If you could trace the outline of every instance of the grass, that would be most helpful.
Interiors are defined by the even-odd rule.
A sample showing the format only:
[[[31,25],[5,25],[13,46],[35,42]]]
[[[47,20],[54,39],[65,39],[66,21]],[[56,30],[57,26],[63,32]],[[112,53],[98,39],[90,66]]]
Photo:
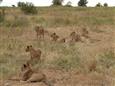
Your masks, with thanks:
[[[43,68],[52,67],[52,66],[56,68],[68,70],[76,69],[84,71],[86,74],[86,70],[88,70],[87,61],[90,62],[90,60],[96,56],[99,56],[97,57],[95,58],[100,58],[96,61],[98,62],[97,67],[97,72],[105,73],[104,71],[105,69],[110,71],[110,70],[114,73],[115,69],[111,70],[111,68],[114,68],[114,63],[115,57],[113,53],[108,51],[101,56],[100,55],[99,57],[100,53],[103,53],[104,49],[102,50],[103,47],[106,42],[108,43],[108,46],[110,46],[109,41],[104,41],[108,36],[102,29],[102,31],[99,29],[94,27],[101,27],[101,28],[106,25],[108,27],[114,31],[115,23],[115,16],[114,11],[115,13],[115,9],[114,7],[108,8],[103,8],[105,7],[99,8],[93,8],[67,7],[38,7],[38,14],[36,15],[26,15],[21,12],[19,8],[6,8],[6,14],[5,19],[0,25],[0,73],[2,77],[2,78],[6,78],[12,75],[17,73],[20,69],[20,66],[30,57],[25,51],[25,47],[29,44],[33,45],[36,49],[39,48],[43,51],[42,52],[43,63],[38,64],[35,66],[39,67],[42,65]],[[43,26],[44,28],[52,32],[54,32],[54,31],[63,36],[64,35],[65,36],[74,29],[75,30],[81,30],[81,27],[88,27],[91,33],[90,36],[95,35],[96,33],[103,36],[103,33],[105,39],[102,39],[102,42],[99,43],[97,42],[93,44],[82,43],[68,44],[64,44],[52,42],[48,40],[43,41],[41,42],[37,40],[36,40],[34,31],[33,29],[36,24],[44,25]],[[100,44],[99,50],[103,51],[99,52],[95,46],[97,46],[98,47]],[[107,69],[109,65],[110,69]],[[105,31],[109,31],[111,30],[107,30]],[[84,69],[85,67],[86,65],[86,69]],[[92,31],[95,30],[94,32]]]
[[[115,21],[113,12],[115,12],[115,11],[114,7],[106,8],[102,7],[98,8],[89,8],[91,7],[87,8],[73,7],[44,7],[40,8],[39,6],[38,10],[38,14],[36,15],[24,15],[26,16],[22,17],[20,18],[23,19],[22,23],[19,16],[19,19],[17,16],[20,14],[21,17],[21,12],[18,8],[6,8],[6,12],[10,13],[6,16],[6,19],[12,15],[10,14],[14,14],[15,16],[13,17],[17,20],[10,21],[13,19],[9,19],[11,20],[5,22],[7,27],[8,25],[9,27],[9,25],[13,27],[27,25],[28,21],[29,21],[36,24],[38,23],[44,26],[45,27],[61,27],[68,26],[85,25],[93,26],[98,25],[113,25],[115,24],[114,20]],[[13,9],[13,13],[11,13],[11,9]],[[16,22],[13,22],[14,21]]]
[[[110,69],[115,67],[115,53],[114,52],[110,50],[111,51],[107,51],[103,53],[103,54],[98,57],[98,62],[97,60],[98,65],[97,63],[98,67],[97,65],[98,69],[97,67],[98,71],[105,72],[110,71],[112,70]]]

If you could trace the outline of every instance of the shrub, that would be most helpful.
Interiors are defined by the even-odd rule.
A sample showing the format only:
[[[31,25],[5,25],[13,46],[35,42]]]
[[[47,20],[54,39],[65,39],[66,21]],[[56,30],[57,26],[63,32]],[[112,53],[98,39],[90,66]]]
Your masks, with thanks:
[[[52,1],[53,5],[62,5],[63,0],[54,0]]]
[[[18,2],[18,8],[19,6],[21,10],[26,14],[37,14],[37,10],[35,6],[34,7],[33,3],[25,2],[27,3],[22,2]]]
[[[18,7],[22,7],[26,4],[24,2],[18,2]]]
[[[12,5],[12,7],[17,7],[14,5]]]
[[[1,11],[0,13],[0,23],[4,21],[4,15],[2,15]]]
[[[96,6],[97,7],[102,7],[101,3],[97,3]]]
[[[78,6],[81,6],[86,7],[88,5],[85,5],[89,2],[86,0],[81,0],[78,2]]]
[[[70,1],[69,0],[65,6],[68,7],[72,7],[72,2]]]
[[[4,21],[5,17],[5,9],[1,9],[0,14],[0,23]]]
[[[108,7],[108,4],[106,3],[104,3],[104,7]]]

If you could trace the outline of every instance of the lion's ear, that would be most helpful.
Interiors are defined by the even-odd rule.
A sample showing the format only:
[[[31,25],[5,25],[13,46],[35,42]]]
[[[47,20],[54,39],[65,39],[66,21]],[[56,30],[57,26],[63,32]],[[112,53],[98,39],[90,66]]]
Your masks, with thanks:
[[[26,47],[29,48],[29,46]]]
[[[32,47],[32,45],[28,46],[31,47]]]
[[[28,66],[25,64],[23,64],[23,67],[26,68]]]

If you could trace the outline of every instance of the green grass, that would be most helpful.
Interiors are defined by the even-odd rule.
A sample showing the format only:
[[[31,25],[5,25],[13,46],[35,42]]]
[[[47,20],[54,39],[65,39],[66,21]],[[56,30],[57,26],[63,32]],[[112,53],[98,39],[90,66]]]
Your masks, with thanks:
[[[74,45],[75,44],[67,44],[55,43],[48,40],[46,41],[40,42],[36,40],[35,39],[33,35],[35,35],[33,30],[32,30],[35,25],[40,24],[44,26],[42,27],[49,28],[61,27],[65,29],[68,27],[68,26],[72,28],[74,27],[85,26],[91,27],[93,29],[92,27],[105,25],[110,26],[115,26],[115,8],[103,8],[105,7],[97,8],[93,8],[67,7],[38,7],[38,14],[36,15],[26,15],[21,12],[19,8],[6,8],[6,12],[5,21],[3,21],[0,25],[0,73],[2,77],[2,78],[6,78],[11,75],[17,73],[20,69],[20,67],[29,57],[25,51],[25,48],[27,44],[31,44],[32,45],[36,48],[40,48],[43,52],[42,56],[43,60],[43,63],[38,64],[35,66],[40,67],[42,64],[42,67],[53,67],[61,69],[69,70],[76,68],[84,71],[85,62],[88,58],[83,57],[85,58],[80,57],[79,52],[77,48],[78,47],[80,48],[82,47],[79,47],[79,43]],[[103,68],[106,69],[107,65],[108,65],[114,68],[115,60],[113,53],[109,52],[101,56],[99,56],[98,65],[97,64],[98,68],[102,73]],[[96,30],[94,31],[101,32],[101,30],[100,30]],[[83,45],[82,49],[85,49]],[[89,53],[89,57],[91,57]],[[85,46],[86,47],[90,45]]]
[[[33,23],[38,24],[38,23],[44,26],[45,27],[60,27],[69,26],[86,25],[90,26],[101,25],[113,25],[115,24],[115,20],[114,15],[115,17],[114,11],[115,13],[115,9],[114,7],[110,7],[106,8],[105,7],[95,8],[87,7],[89,8],[75,7],[40,7],[36,8],[38,9],[38,14],[36,15],[24,15],[24,18],[21,18],[22,19],[24,20],[21,22],[20,21],[20,17],[15,18],[17,16],[20,14],[21,17],[22,13],[19,9],[20,8],[6,8],[6,11],[8,11],[8,16],[7,14],[6,18],[11,16],[11,14],[15,14],[14,15],[15,20],[11,21],[11,18],[10,20],[5,22],[6,24],[4,25],[14,27],[28,25],[28,20],[29,22],[29,23]],[[10,13],[11,11],[9,10],[13,9],[14,10],[13,12],[15,13]]]

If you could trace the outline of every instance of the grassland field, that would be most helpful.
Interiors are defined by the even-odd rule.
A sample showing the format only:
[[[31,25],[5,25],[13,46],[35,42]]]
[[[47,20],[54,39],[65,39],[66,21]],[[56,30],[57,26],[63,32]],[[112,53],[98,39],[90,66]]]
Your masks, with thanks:
[[[0,83],[4,82],[10,77],[16,74],[20,71],[20,67],[26,60],[30,59],[30,55],[24,51],[27,45],[33,45],[34,49],[40,48],[42,52],[42,58],[43,62],[34,66],[35,69],[40,68],[47,76],[51,81],[55,80],[55,86],[115,86],[115,31],[115,7],[99,7],[95,8],[91,7],[84,8],[80,7],[37,7],[38,13],[39,14],[35,15],[26,15],[18,8],[5,8],[5,19],[4,21],[0,23],[0,78],[1,82]],[[48,39],[50,38],[46,36],[44,40],[42,41],[37,40],[36,35],[34,28],[37,25],[41,25],[45,28],[44,29],[49,31],[50,32],[55,32],[61,37],[68,37],[71,32],[74,31],[81,33],[82,28],[87,28],[89,32],[90,40],[84,38],[84,42],[70,43],[63,43],[53,42]],[[29,84],[17,83],[9,82],[14,86],[45,86],[41,83],[33,84]],[[89,71],[89,65],[93,64],[93,62],[96,62],[96,71],[90,72]]]

